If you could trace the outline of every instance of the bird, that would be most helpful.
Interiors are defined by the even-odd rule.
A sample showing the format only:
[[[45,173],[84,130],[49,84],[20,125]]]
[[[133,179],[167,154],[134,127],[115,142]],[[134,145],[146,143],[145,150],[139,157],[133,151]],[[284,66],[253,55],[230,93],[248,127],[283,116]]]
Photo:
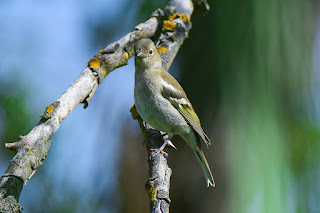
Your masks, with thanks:
[[[192,105],[187,97],[186,93],[176,79],[163,68],[161,58],[152,40],[147,38],[136,41],[134,46],[135,56],[135,73],[134,96],[135,106],[138,113],[143,120],[154,128],[160,131],[166,132],[170,138],[174,135],[180,135],[194,152],[206,179],[207,187],[211,186],[215,187],[214,179],[208,163],[201,148],[200,138],[204,141],[207,146],[211,144],[210,140],[202,128],[198,117],[194,110]],[[168,142],[170,144],[171,140],[167,140],[160,148],[162,152]]]

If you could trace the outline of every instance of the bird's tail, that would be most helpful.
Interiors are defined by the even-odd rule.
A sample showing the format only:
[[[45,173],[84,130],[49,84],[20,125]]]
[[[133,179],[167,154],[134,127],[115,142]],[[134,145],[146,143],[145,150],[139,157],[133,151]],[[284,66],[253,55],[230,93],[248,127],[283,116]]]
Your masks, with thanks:
[[[211,186],[215,187],[215,183],[210,168],[203,152],[201,149],[196,149],[198,150],[194,150],[194,152],[199,162],[202,169],[207,182],[207,187]]]

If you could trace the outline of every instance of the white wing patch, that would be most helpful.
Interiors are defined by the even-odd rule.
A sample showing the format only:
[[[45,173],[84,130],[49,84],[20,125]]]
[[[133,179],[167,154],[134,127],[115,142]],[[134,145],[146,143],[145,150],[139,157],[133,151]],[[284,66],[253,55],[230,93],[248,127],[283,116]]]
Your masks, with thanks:
[[[169,84],[163,80],[162,81],[163,86],[167,88],[168,90],[172,90],[172,91],[176,92],[176,89],[170,84]]]
[[[177,89],[169,83],[163,80],[161,80],[162,86],[163,87],[161,93],[163,97],[170,101],[171,104],[175,107],[188,123],[203,140],[207,145],[211,144],[209,139],[204,132],[201,126],[200,121],[193,108],[182,88],[177,88]]]
[[[186,99],[184,98],[178,98],[180,99],[171,97],[169,99],[176,102],[177,103],[183,105],[189,105]]]
[[[171,97],[173,96],[169,97],[169,100],[173,101],[180,105],[180,104],[182,105],[186,105],[190,106],[190,105],[186,99],[182,97],[183,98]],[[169,93],[174,94],[178,92],[171,84],[169,84],[166,82],[162,80],[162,83],[164,87],[168,90],[169,90],[173,91]]]

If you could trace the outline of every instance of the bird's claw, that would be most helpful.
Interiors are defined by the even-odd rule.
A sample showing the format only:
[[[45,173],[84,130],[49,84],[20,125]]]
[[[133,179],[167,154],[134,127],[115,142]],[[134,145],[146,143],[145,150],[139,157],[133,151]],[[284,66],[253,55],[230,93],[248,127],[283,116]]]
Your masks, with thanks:
[[[171,137],[167,134],[166,133],[162,134],[164,135],[164,140],[165,140],[163,144],[162,144],[160,148],[153,148],[149,150],[153,152],[152,155],[151,153],[152,157],[153,157],[159,154],[160,153],[164,155],[166,158],[168,155],[167,153],[163,151],[166,147],[168,145],[176,149],[176,148],[170,140]]]
[[[160,148],[158,149],[150,149],[150,151],[154,153],[151,154],[152,156],[153,157],[161,153],[162,154],[166,157],[168,156],[168,154]]]

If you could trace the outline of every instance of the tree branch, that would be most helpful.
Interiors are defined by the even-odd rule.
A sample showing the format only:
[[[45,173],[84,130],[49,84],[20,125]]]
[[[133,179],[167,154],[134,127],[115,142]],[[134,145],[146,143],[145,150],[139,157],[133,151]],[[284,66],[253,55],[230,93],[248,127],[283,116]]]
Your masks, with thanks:
[[[136,110],[134,105],[130,110],[134,119],[137,119],[141,129],[145,137],[146,148],[148,153],[149,177],[145,184],[146,190],[149,196],[150,206],[150,213],[165,213],[169,212],[170,200],[169,196],[171,171],[167,163],[166,156],[160,154],[154,155],[154,150],[159,149],[166,139],[167,135],[154,129],[143,121]],[[162,27],[161,32],[158,38],[157,49],[162,59],[163,67],[168,71],[183,42],[187,37],[191,27],[190,19],[194,8],[192,1],[183,1],[179,0],[175,1],[173,0],[169,2],[164,11],[165,19],[162,23]],[[208,10],[210,5],[205,1],[201,0],[200,5],[204,4]]]
[[[84,103],[84,108],[87,107],[98,86],[108,74],[118,67],[128,64],[128,59],[134,55],[133,46],[135,42],[143,37],[153,38],[159,30],[158,43],[157,48],[163,60],[163,66],[167,71],[170,67],[179,49],[191,28],[190,18],[193,11],[193,3],[189,0],[170,0],[164,10],[157,9],[147,21],[136,26],[134,30],[123,37],[118,41],[112,43],[105,48],[101,50],[89,61],[87,66],[80,75],[62,95],[59,99],[47,107],[44,114],[36,126],[25,136],[20,136],[19,142],[7,143],[6,147],[17,152],[9,164],[9,167],[0,179],[0,212],[22,212],[22,207],[18,204],[19,197],[23,187],[36,171],[38,167],[42,164],[47,155],[50,145],[49,139],[58,129],[61,123],[74,108],[80,103]],[[150,197],[150,206],[151,212],[168,212],[170,202],[169,193],[171,170],[168,166],[165,157],[161,155],[153,156],[150,152],[150,148],[156,148],[163,143],[164,139],[162,134],[147,125],[143,124],[142,128],[148,139],[147,147],[149,159],[149,174],[150,178],[147,182],[146,187]]]
[[[57,101],[47,107],[43,116],[36,126],[25,136],[20,136],[20,141],[6,144],[7,148],[17,152],[13,159],[11,160],[8,168],[0,179],[0,212],[19,212],[23,209],[18,203],[19,197],[23,187],[36,171],[46,157],[50,146],[50,138],[58,129],[61,123],[74,108],[80,103],[84,103],[84,108],[87,107],[98,86],[106,76],[115,69],[128,63],[128,59],[134,55],[132,46],[138,37],[142,35],[146,37],[150,37],[154,35],[158,27],[161,14],[156,10],[150,19],[143,23],[136,26],[135,30],[126,35],[118,41],[110,44],[105,49],[101,50],[88,63],[88,67],[86,67],[80,75],[72,84],[61,96]]]
[[[144,122],[138,114],[134,105],[130,110],[132,114],[133,119],[137,119],[141,129],[145,137],[145,143],[148,155],[149,177],[145,184],[145,188],[149,196],[150,206],[150,212],[155,213],[169,212],[169,207],[171,201],[169,197],[170,185],[170,179],[172,172],[167,163],[167,160],[165,156],[161,154],[154,155],[153,149],[158,148],[162,145],[165,139],[165,134],[159,131],[154,129],[149,125]]]

